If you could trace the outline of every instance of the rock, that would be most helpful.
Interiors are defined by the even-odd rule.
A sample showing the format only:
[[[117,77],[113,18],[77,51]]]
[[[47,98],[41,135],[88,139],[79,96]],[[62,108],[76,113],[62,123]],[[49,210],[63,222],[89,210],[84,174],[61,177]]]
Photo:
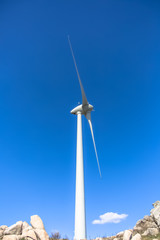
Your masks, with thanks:
[[[4,230],[2,230],[1,228],[0,233],[0,239],[3,235]]]
[[[17,223],[12,225],[12,226],[9,227],[4,230],[4,235],[21,235],[22,233],[22,223],[23,225],[22,221],[18,221]]]
[[[44,229],[34,229],[35,233],[37,234],[40,239],[41,240],[49,240],[49,236]]]
[[[156,206],[150,211],[151,215],[158,226],[160,229],[160,201],[156,201],[153,205],[154,206]]]
[[[129,230],[125,230],[123,236],[123,240],[130,240],[132,237],[132,232]]]
[[[33,229],[30,225],[29,227],[23,229],[22,232],[22,238],[24,235],[24,237],[28,236],[33,237],[28,234],[33,234],[34,236],[36,235],[32,233]],[[35,237],[34,239],[36,239]],[[30,233],[30,231],[31,231],[31,232]]]
[[[19,240],[16,235],[5,235],[3,238],[3,240]]]
[[[1,230],[4,230],[9,227],[7,225],[3,225],[1,226],[0,227]]]
[[[44,226],[44,225],[41,219],[38,215],[35,215],[31,216],[31,221],[30,222],[33,228],[38,229],[44,229],[45,231]]]
[[[18,240],[23,240],[21,239],[25,240],[22,238],[22,235],[16,235],[17,239]],[[8,236],[10,236],[9,234]],[[7,235],[6,234],[6,236],[7,236]],[[31,239],[30,238],[30,240],[31,240]]]
[[[25,231],[22,233],[22,238],[25,238],[27,240],[32,240],[30,239],[32,238],[35,239],[36,240],[37,238],[35,233],[34,230],[30,229],[31,230]],[[30,237],[32,237],[30,238],[27,238],[27,236]]]
[[[160,206],[160,201],[156,201],[156,202],[151,205],[154,207],[154,208],[158,206]]]
[[[34,229],[30,226],[28,226],[28,227],[23,229],[22,233],[23,235],[23,232],[28,231]]]
[[[151,222],[153,222],[153,218],[151,216],[145,215],[143,219],[143,220]]]
[[[122,237],[123,237],[124,231],[119,232],[116,236],[117,238]]]
[[[29,227],[29,224],[25,221],[24,220],[22,227],[22,232],[23,230],[24,229],[25,229]]]
[[[148,236],[148,235],[152,236],[156,236],[159,232],[160,231],[156,228],[149,228],[141,235],[144,236]]]
[[[138,232],[135,236],[133,236],[132,240],[141,240],[141,236]]]
[[[157,226],[155,222],[154,221],[153,217],[149,216],[145,216],[144,218],[138,221],[133,229],[133,233],[135,234],[137,233],[142,234],[149,228],[157,228]]]

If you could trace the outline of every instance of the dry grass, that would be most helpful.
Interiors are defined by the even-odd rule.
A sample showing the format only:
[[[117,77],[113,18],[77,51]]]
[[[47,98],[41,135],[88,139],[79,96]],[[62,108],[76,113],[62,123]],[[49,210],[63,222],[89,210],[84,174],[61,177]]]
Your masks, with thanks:
[[[160,234],[159,234],[155,236],[142,236],[142,240],[151,240],[156,239],[160,240]]]

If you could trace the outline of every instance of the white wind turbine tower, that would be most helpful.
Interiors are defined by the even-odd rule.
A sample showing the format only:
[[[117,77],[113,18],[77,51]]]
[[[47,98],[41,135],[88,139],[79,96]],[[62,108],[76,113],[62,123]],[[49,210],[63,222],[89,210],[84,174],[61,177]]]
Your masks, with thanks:
[[[69,37],[68,38],[68,39],[73,59],[77,74],[81,90],[82,98],[82,104],[74,108],[71,112],[71,114],[73,114],[77,115],[77,141],[76,162],[76,188],[75,209],[75,231],[74,240],[83,240],[87,239],[86,226],[85,207],[85,203],[84,182],[84,176],[83,157],[83,153],[82,132],[82,123],[81,116],[83,115],[87,118],[90,128],[94,146],[97,162],[100,175],[101,177],[101,172],[96,148],[93,131],[92,127],[91,116],[91,111],[93,110],[93,106],[88,103],[84,90],[79,74],[74,55],[73,51]]]

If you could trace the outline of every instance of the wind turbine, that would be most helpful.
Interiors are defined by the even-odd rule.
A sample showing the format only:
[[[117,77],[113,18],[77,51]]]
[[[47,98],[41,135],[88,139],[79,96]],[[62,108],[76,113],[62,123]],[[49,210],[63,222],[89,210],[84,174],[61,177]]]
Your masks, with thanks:
[[[73,114],[77,115],[77,139],[76,160],[76,188],[75,209],[75,225],[74,240],[83,240],[87,239],[86,226],[85,206],[85,202],[84,181],[84,177],[83,156],[83,152],[82,133],[82,122],[81,118],[83,114],[87,118],[90,128],[93,141],[98,167],[100,176],[101,176],[101,172],[97,153],[94,137],[91,119],[91,111],[93,110],[93,106],[92,105],[88,103],[84,90],[80,77],[77,66],[72,47],[70,40],[68,35],[68,40],[73,59],[78,78],[81,90],[82,98],[82,104],[77,106],[71,112],[71,114]]]

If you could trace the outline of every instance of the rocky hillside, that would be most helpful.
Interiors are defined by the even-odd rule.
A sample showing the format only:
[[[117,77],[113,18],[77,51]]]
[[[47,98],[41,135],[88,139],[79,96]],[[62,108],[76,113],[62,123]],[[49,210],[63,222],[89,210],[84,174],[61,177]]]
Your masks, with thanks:
[[[96,238],[96,240],[152,240],[152,239],[156,240],[160,240],[160,201],[157,201],[153,204],[152,204],[154,208],[150,211],[150,216],[147,215],[142,219],[137,222],[133,229],[123,231],[114,236],[105,238]]]
[[[26,222],[19,221],[15,224],[9,227],[5,225],[0,226],[0,240],[49,240],[49,237],[45,230],[44,225],[41,219],[38,215],[32,215],[31,218],[30,225]]]

